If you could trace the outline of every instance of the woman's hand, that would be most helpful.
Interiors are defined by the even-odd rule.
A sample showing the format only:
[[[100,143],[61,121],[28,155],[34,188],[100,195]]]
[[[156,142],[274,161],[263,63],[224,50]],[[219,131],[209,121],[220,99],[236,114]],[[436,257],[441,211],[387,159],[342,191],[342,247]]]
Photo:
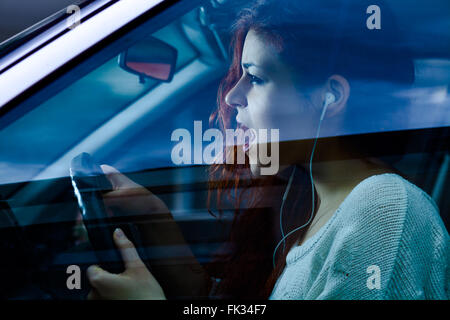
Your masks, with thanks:
[[[166,291],[166,295],[169,299],[173,296],[196,297],[203,297],[208,295],[211,283],[209,276],[194,256],[179,227],[166,205],[162,200],[147,189],[131,180],[116,169],[107,165],[102,165],[101,168],[112,185],[113,190],[103,195],[106,210],[110,216],[128,216],[145,215],[149,218],[138,222],[141,238],[146,247],[159,246],[177,246],[179,250],[184,249],[185,254],[182,261],[178,264],[173,263],[173,257],[169,256],[165,259],[160,259],[159,263],[151,266],[153,275],[158,279]],[[152,214],[157,214],[157,219],[152,219]],[[94,291],[91,296],[96,297]],[[120,282],[126,281],[124,277]]]
[[[113,191],[107,193],[102,196],[107,210],[110,215],[114,215],[114,211],[117,210],[124,212],[128,215],[139,215],[161,213],[169,213],[170,211],[164,202],[147,189],[128,178],[113,167],[106,165],[101,165],[102,170],[113,187]]]
[[[125,270],[122,274],[113,274],[106,271],[97,266],[90,266],[87,271],[88,278],[93,288],[88,296],[89,300],[107,299],[114,300],[141,300],[145,299],[150,300],[165,300],[166,298],[160,285],[146,267],[140,258],[133,244],[120,229],[116,229],[113,236],[115,242],[120,252],[124,262]]]
[[[103,171],[113,188],[113,190],[103,195],[103,199],[107,213],[112,217],[117,216],[133,216],[146,215],[148,223],[140,223],[141,235],[143,240],[149,245],[155,245],[155,246],[172,244],[183,245],[187,245],[183,235],[166,204],[149,190],[133,181],[113,167],[106,165],[100,165]],[[156,220],[152,222],[152,215],[158,215]]]

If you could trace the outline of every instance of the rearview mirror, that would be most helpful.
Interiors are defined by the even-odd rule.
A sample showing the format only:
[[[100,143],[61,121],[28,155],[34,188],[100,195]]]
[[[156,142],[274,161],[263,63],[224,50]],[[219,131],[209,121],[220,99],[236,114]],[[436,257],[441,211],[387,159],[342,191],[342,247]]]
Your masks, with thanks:
[[[150,36],[132,46],[119,55],[119,63],[120,67],[128,72],[138,75],[141,83],[145,82],[145,78],[150,78],[165,82],[170,82],[172,79],[176,68],[177,50],[168,44],[154,37]]]

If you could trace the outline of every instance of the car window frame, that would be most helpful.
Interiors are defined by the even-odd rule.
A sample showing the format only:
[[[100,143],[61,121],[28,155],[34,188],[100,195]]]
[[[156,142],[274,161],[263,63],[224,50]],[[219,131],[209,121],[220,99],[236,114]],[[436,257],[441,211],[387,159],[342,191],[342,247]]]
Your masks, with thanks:
[[[138,35],[145,30],[146,34],[157,30],[167,24],[166,20],[170,21],[205,2],[205,0],[192,0],[188,1],[180,0],[164,0],[139,16],[119,28],[103,39],[73,58],[68,60],[62,65],[41,79],[0,107],[0,131],[18,118],[75,81],[81,77],[87,74],[103,63],[112,58],[135,41],[140,39]],[[18,112],[17,107],[20,107],[21,112]]]

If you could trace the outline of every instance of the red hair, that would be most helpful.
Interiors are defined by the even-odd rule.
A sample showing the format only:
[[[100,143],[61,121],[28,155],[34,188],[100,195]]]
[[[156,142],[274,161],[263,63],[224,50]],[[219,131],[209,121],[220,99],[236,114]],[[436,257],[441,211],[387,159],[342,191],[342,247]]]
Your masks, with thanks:
[[[270,176],[252,180],[247,156],[246,164],[216,164],[210,167],[209,191],[208,196],[208,208],[210,208],[214,192],[218,211],[222,216],[222,207],[225,202],[232,205],[234,212],[234,216],[228,242],[224,247],[216,253],[215,260],[208,268],[211,273],[219,277],[221,281],[216,292],[217,296],[222,298],[267,299],[270,295],[275,284],[285,265],[286,256],[289,250],[299,238],[303,237],[306,229],[301,230],[286,239],[286,248],[283,252],[281,245],[277,252],[275,269],[272,260],[274,250],[281,238],[279,222],[279,210],[273,210],[281,206],[282,193],[286,185],[286,181],[276,176]],[[219,127],[223,132],[233,126],[233,119],[236,114],[235,108],[228,105],[225,101],[225,97],[242,75],[241,59],[245,37],[251,25],[246,23],[242,17],[234,34],[231,44],[233,58],[228,73],[219,85],[217,100],[218,107],[210,117],[210,125]],[[285,234],[308,220],[311,209],[311,186],[306,182],[307,177],[306,172],[301,168],[297,172],[295,182],[292,187],[283,214]],[[267,194],[267,189],[272,186],[279,187],[278,192]],[[268,196],[272,200],[270,206],[264,206],[263,199],[267,201]],[[279,39],[272,37],[273,45],[280,45]],[[224,148],[224,159],[231,150]],[[235,163],[237,154],[236,146],[234,146]],[[246,208],[241,208],[244,203]]]

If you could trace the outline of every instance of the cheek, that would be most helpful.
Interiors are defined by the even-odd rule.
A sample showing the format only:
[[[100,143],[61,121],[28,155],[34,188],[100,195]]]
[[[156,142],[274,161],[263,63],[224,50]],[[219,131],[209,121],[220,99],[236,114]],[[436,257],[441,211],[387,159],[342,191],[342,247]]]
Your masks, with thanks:
[[[290,88],[273,86],[262,90],[255,90],[249,98],[248,112],[253,128],[258,129],[280,129],[280,140],[286,140],[309,137],[311,132],[312,118],[312,111],[307,101],[300,96],[296,91]]]
[[[266,129],[279,128],[282,123],[279,118],[283,111],[281,110],[283,107],[284,101],[282,101],[283,95],[273,87],[268,85],[263,87],[254,89],[248,97],[248,104],[247,111],[251,119],[252,125],[255,129]]]

